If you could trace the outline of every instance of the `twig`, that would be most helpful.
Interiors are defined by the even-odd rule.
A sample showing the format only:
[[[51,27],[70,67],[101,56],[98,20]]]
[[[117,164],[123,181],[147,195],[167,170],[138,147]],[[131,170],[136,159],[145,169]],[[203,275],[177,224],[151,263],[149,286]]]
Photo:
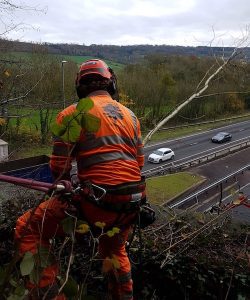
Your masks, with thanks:
[[[22,99],[28,96],[28,94],[32,92],[32,89],[33,91],[35,87],[40,83],[43,78],[44,78],[45,74],[42,74],[41,78],[37,81],[33,87],[30,87],[32,88],[28,90],[25,94],[18,97],[12,98],[5,100],[4,100],[0,102],[0,106],[2,106],[8,104],[10,102],[17,101]]]
[[[73,261],[73,256],[74,258],[73,252],[74,248],[75,234],[77,219],[76,217],[72,215],[65,211],[66,214],[73,218],[75,222],[74,223],[74,229],[72,233],[71,234],[71,239],[72,241],[70,254],[67,269],[65,279],[58,292],[59,295],[62,291],[67,282],[69,277],[70,267]]]
[[[206,230],[207,230],[210,225],[211,224],[216,221],[220,218],[230,210],[231,210],[231,207],[227,209],[220,214],[216,216],[216,217],[205,224],[204,225],[193,232],[190,233],[185,236],[178,241],[174,243],[169,247],[168,248],[163,250],[158,256],[168,251],[176,246],[182,242],[187,240],[191,238],[192,237],[196,238],[197,236]],[[161,269],[162,268],[166,265],[167,261],[165,258],[161,265]]]

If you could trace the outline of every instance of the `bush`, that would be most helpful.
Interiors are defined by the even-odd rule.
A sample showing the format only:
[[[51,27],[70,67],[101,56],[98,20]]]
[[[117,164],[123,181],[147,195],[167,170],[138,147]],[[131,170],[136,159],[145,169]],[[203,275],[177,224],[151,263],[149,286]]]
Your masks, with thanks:
[[[175,214],[166,212],[166,210],[158,209],[158,217],[156,222],[142,232],[142,241],[137,230],[134,240],[128,249],[132,264],[135,299],[153,299],[157,300],[186,299],[217,299],[248,299],[250,280],[247,252],[248,225],[231,223],[230,214],[212,215],[206,215],[198,213],[185,213],[181,210]],[[38,204],[43,196],[37,192],[28,192],[25,188],[21,194],[21,188],[12,193],[12,200],[3,202],[0,211],[0,265],[4,268],[0,271],[2,280],[6,275],[6,268],[13,258],[14,252],[13,238],[15,223],[18,216],[31,207]],[[82,239],[74,247],[74,260],[70,270],[70,281],[67,287],[69,291],[75,290],[76,286],[82,284],[85,277],[85,293],[93,299],[105,299],[106,287],[105,282],[100,273],[100,261],[95,260],[90,264],[92,246],[87,235],[83,235]],[[23,286],[23,279],[20,275],[19,268],[17,264],[12,270],[3,294],[5,298],[16,290],[16,285]],[[66,269],[71,246],[63,248],[62,259],[62,268]],[[62,242],[57,240],[58,249]]]

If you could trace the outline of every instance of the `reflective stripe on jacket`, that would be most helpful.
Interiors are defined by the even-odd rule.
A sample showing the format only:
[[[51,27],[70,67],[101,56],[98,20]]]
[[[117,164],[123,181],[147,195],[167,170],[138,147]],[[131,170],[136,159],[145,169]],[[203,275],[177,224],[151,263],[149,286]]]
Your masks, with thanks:
[[[83,128],[78,142],[76,143],[74,151],[71,151],[74,145],[70,143],[66,143],[57,138],[55,139],[53,152],[50,164],[52,172],[59,174],[60,171],[64,171],[69,172],[72,159],[76,158],[78,169],[78,176],[81,181],[87,179],[97,184],[115,185],[127,182],[135,182],[140,180],[141,176],[140,168],[143,166],[144,162],[143,148],[139,121],[131,110],[113,100],[106,91],[96,91],[88,96],[94,103],[94,107],[87,112],[101,119],[101,125],[97,132],[88,132]],[[57,118],[57,122],[60,124],[65,116],[72,114],[76,109],[76,105],[71,105],[60,113]]]

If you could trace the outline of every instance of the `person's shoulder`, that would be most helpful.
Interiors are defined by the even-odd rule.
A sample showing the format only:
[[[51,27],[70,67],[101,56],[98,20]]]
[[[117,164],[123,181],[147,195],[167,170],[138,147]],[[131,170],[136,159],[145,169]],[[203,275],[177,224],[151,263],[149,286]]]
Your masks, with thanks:
[[[65,108],[61,111],[58,113],[57,118],[57,119],[59,122],[62,121],[63,118],[69,115],[70,115],[75,112],[77,104],[75,104],[77,103],[73,104]]]
[[[67,115],[70,114],[76,110],[77,103],[73,103],[75,104],[72,104],[61,111],[61,112],[63,115]]]
[[[125,106],[118,102],[121,107],[128,112],[131,116],[136,117],[135,113],[129,108]]]

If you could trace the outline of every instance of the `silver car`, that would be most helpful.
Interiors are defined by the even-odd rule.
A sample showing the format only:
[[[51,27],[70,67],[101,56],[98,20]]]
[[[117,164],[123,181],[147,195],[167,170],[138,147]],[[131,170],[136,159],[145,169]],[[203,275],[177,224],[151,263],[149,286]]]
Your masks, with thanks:
[[[149,155],[148,160],[148,162],[156,163],[160,163],[167,160],[174,159],[175,156],[174,151],[169,148],[159,148]]]

